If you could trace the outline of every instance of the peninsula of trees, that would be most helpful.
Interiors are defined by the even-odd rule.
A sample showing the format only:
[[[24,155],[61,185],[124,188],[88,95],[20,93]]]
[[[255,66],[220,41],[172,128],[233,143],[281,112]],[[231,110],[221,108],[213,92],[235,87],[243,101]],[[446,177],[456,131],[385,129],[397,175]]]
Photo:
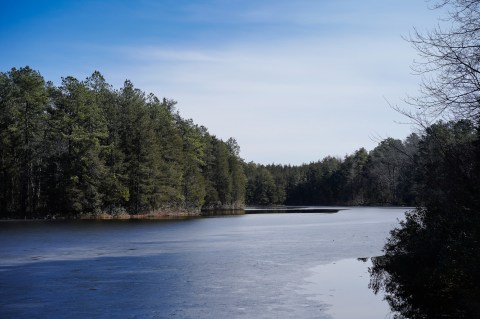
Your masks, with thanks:
[[[202,208],[240,208],[244,206],[246,181],[239,155],[239,147],[234,139],[223,141],[208,133],[207,129],[181,117],[175,110],[175,102],[167,99],[160,100],[153,95],[147,95],[127,80],[121,90],[114,90],[97,71],[83,82],[71,77],[63,78],[60,86],[55,86],[29,67],[25,67],[0,73],[0,218],[16,217],[37,218],[52,216],[77,217],[81,215],[97,215],[106,213],[112,215],[167,212],[180,213],[198,212]]]

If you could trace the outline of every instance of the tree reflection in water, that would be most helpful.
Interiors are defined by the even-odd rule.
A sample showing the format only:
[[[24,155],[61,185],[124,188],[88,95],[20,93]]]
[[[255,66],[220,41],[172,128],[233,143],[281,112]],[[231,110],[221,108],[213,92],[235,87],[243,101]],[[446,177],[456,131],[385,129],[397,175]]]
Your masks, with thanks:
[[[372,259],[373,266],[370,270],[371,278],[370,286],[376,294],[381,290],[385,291],[385,297],[393,311],[398,313],[397,318],[477,318],[480,313],[480,270],[479,266],[480,258],[478,216],[475,223],[469,222],[465,219],[454,224],[446,223],[437,227],[428,226],[423,222],[427,214],[426,210],[418,210],[410,213],[399,229],[393,231],[384,249],[386,255]],[[469,215],[473,212],[464,211],[463,214]]]
[[[409,212],[398,228],[394,229],[384,248],[384,256],[372,259],[373,266],[369,270],[371,276],[370,287],[376,293],[383,291],[392,310],[396,313],[395,318],[479,318],[480,312],[480,150],[478,138],[464,138],[473,133],[456,135],[453,143],[433,144],[428,142],[428,135],[432,133],[427,131],[427,136],[423,142],[424,159],[417,159],[421,173],[422,190],[425,206]],[[454,132],[456,127],[446,127],[447,131]]]

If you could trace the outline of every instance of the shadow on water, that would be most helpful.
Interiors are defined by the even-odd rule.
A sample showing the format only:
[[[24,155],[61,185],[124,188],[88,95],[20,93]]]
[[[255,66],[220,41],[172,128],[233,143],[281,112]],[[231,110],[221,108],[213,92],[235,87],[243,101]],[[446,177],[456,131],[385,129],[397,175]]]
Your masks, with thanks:
[[[244,209],[220,209],[202,210],[201,215],[202,217],[233,216],[237,215],[254,214],[271,214],[294,213],[322,213],[327,214],[340,212],[339,211],[345,208],[327,207],[303,206],[263,206],[261,207],[247,207]]]
[[[290,213],[336,213],[344,209],[333,207],[326,207],[304,206],[279,206],[277,207],[249,207],[245,208],[245,214],[269,214]]]
[[[461,217],[465,212],[456,211],[454,215],[431,219],[429,215],[440,216],[439,212],[432,210],[427,214],[425,209],[419,209],[407,214],[406,221],[401,223],[401,227],[393,230],[384,248],[385,256],[372,258],[372,266],[369,270],[371,277],[369,287],[376,293],[385,292],[385,297],[391,308],[396,314],[394,318],[425,319],[448,318],[480,318],[480,312],[480,221],[478,215],[468,213],[468,218]]]

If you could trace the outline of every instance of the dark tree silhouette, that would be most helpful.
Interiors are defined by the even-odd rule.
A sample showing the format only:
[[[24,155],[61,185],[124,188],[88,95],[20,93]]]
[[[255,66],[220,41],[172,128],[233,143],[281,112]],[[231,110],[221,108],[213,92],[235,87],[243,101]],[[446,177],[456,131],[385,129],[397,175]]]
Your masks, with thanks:
[[[397,318],[477,318],[480,313],[480,147],[479,139],[480,101],[480,0],[444,0],[435,2],[434,8],[447,10],[445,22],[449,27],[439,26],[425,34],[415,31],[409,40],[422,58],[414,64],[414,69],[424,77],[419,97],[410,97],[407,101],[416,107],[416,112],[400,111],[422,125],[439,118],[454,118],[454,122],[435,124],[427,128],[425,138],[421,141],[416,159],[419,195],[422,205],[407,215],[406,219],[398,228],[393,230],[384,248],[385,256],[374,258],[370,285],[376,294],[382,289]]]

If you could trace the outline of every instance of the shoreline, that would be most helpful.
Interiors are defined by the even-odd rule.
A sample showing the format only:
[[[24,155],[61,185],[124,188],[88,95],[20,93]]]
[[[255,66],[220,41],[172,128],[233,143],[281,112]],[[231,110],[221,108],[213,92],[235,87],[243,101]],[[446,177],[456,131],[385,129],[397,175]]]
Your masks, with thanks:
[[[347,210],[353,207],[371,207],[394,208],[401,208],[412,209],[415,207],[393,206],[303,206],[285,206],[263,207],[255,206],[257,207],[246,207],[243,209],[210,209],[190,211],[172,210],[159,211],[141,214],[130,214],[126,213],[114,214],[105,213],[95,214],[86,214],[78,216],[58,216],[52,215],[41,218],[6,218],[0,219],[0,222],[15,221],[44,221],[67,220],[157,220],[177,220],[195,218],[222,216],[235,216],[255,214],[310,214],[314,213],[323,214],[334,214],[344,210]]]
[[[241,209],[232,210],[230,209],[225,209],[223,210],[186,211],[167,211],[153,212],[141,214],[130,214],[126,213],[114,214],[105,213],[95,214],[87,214],[76,216],[59,216],[53,215],[42,218],[8,218],[0,219],[0,222],[13,221],[52,221],[85,220],[122,220],[126,221],[131,220],[174,220],[219,216],[245,215],[245,210]]]

